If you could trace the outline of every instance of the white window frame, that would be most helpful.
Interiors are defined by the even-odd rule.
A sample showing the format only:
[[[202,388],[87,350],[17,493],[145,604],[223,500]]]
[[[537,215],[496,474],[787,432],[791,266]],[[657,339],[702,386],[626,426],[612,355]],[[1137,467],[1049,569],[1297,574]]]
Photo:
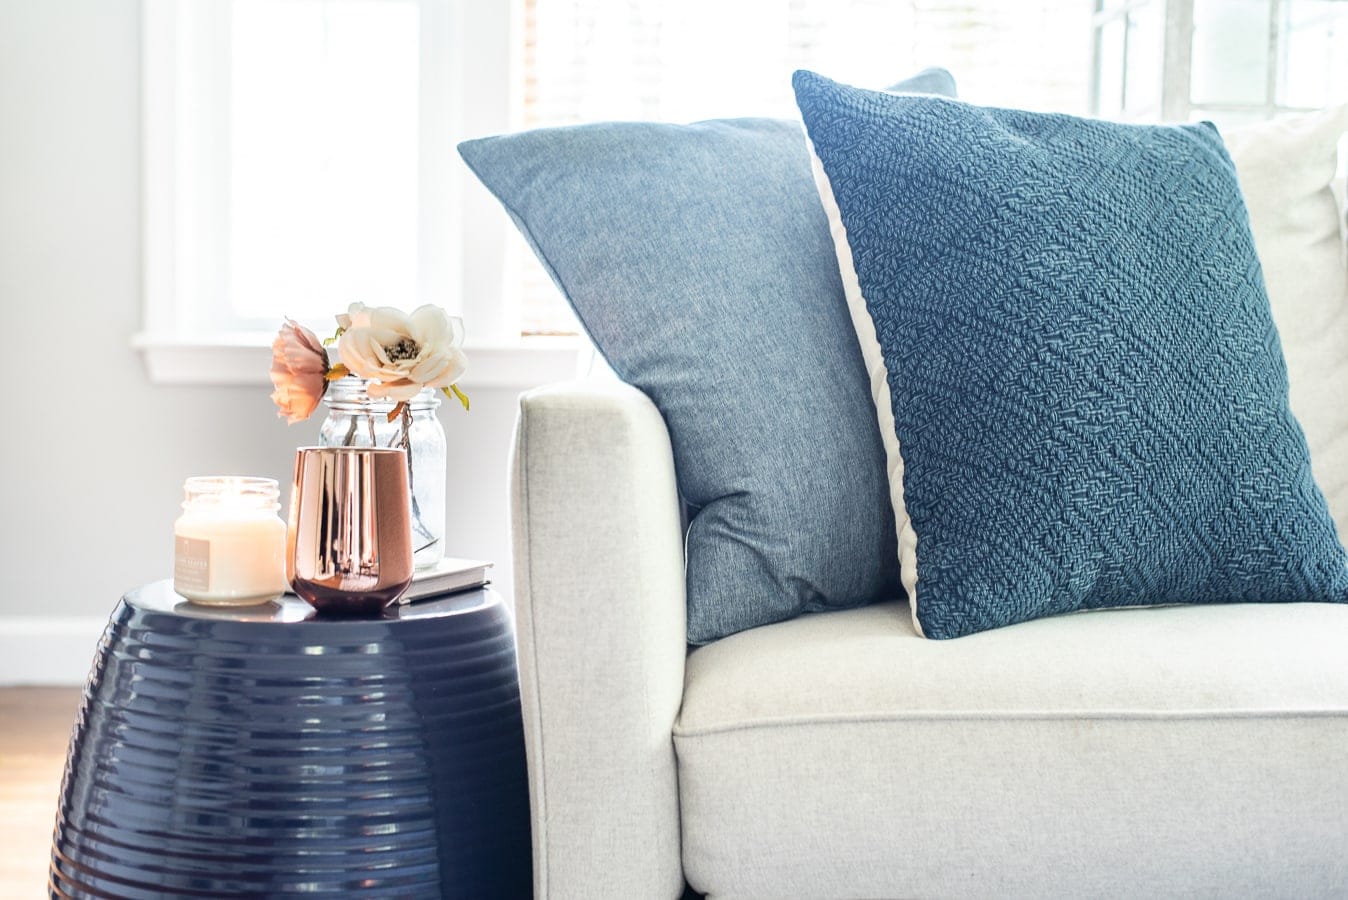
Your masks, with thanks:
[[[508,224],[495,202],[459,160],[454,144],[466,137],[510,131],[517,62],[512,37],[523,10],[519,1],[413,0],[419,7],[423,51],[420,191],[435,198],[421,207],[418,239],[436,251],[419,253],[423,291],[456,299],[469,331],[467,387],[524,387],[573,377],[589,343],[578,337],[520,337],[518,294],[506,282]],[[184,213],[194,205],[218,202],[219,196],[203,196],[202,185],[224,191],[218,179],[199,176],[223,141],[211,133],[212,117],[187,98],[191,92],[220,93],[224,75],[200,61],[226,59],[222,42],[229,5],[191,0],[142,0],[142,64],[143,322],[132,343],[143,355],[151,382],[167,384],[265,384],[270,362],[270,345],[275,332],[226,332],[199,313],[211,292],[221,290],[220,263],[198,249],[218,246],[219,235],[198,233],[201,217]]]

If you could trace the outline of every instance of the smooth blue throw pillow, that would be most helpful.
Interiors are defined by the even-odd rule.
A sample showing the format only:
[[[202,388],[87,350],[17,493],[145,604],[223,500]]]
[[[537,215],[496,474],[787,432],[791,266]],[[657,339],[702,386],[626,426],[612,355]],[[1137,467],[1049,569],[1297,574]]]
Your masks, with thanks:
[[[1304,436],[1289,410],[1286,369],[1232,164],[1213,125],[1138,126],[975,106],[938,98],[898,97],[844,86],[801,71],[794,80],[824,206],[841,224],[838,258],[868,369],[881,386],[876,404],[887,449],[905,587],[920,631],[930,638],[951,638],[1042,616],[1094,608],[1182,603],[1348,601],[1348,560],[1311,473]]]
[[[852,331],[825,218],[817,199],[798,122],[746,118],[694,124],[610,123],[542,130],[464,142],[458,149],[469,166],[502,203],[573,307],[586,331],[619,376],[651,396],[670,429],[680,492],[692,511],[687,537],[688,640],[696,644],[807,612],[852,607],[894,595],[899,577],[881,439],[871,413],[865,369]],[[953,88],[949,74],[938,69],[894,88],[917,91]]]

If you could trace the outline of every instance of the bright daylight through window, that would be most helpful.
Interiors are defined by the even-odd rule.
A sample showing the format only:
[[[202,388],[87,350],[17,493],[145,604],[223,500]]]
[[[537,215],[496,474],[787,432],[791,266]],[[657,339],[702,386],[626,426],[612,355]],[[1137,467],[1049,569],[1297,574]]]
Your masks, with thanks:
[[[1348,99],[1348,0],[959,0],[523,0],[480,7],[466,0],[148,0],[146,7],[147,335],[202,335],[271,330],[283,314],[316,322],[352,300],[405,307],[435,302],[467,317],[470,335],[499,342],[576,330],[575,321],[520,237],[478,196],[452,147],[479,132],[613,119],[694,120],[726,116],[794,116],[789,73],[802,66],[863,87],[884,87],[930,65],[951,70],[962,98],[976,103],[1140,120],[1210,118],[1229,123]],[[500,27],[480,27],[489,6]]]

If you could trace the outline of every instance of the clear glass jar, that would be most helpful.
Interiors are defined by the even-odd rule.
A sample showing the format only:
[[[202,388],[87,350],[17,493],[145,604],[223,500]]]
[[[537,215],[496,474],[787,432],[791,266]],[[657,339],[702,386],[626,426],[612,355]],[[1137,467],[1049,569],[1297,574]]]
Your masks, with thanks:
[[[275,479],[234,476],[199,476],[185,480],[183,511],[174,524],[175,543],[174,590],[191,601],[208,605],[235,606],[261,604],[280,597],[288,588],[285,571],[286,526],[279,516],[279,487]]]
[[[389,420],[397,401],[368,397],[366,380],[349,376],[332,382],[323,399],[329,411],[320,431],[319,444],[324,446],[383,447],[404,448],[408,455],[414,564],[417,569],[432,567],[443,558],[446,517],[446,435],[436,411],[440,404],[440,393],[428,387],[407,403],[406,412]]]

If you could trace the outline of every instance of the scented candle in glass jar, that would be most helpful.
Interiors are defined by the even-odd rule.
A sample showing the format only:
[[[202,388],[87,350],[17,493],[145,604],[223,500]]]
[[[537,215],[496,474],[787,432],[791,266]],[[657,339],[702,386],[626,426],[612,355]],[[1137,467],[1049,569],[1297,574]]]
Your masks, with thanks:
[[[174,590],[195,603],[220,606],[240,606],[264,603],[282,596],[288,588],[285,571],[286,526],[279,516],[279,486],[275,479],[234,476],[200,476],[185,480],[183,511],[174,524],[175,544]]]

